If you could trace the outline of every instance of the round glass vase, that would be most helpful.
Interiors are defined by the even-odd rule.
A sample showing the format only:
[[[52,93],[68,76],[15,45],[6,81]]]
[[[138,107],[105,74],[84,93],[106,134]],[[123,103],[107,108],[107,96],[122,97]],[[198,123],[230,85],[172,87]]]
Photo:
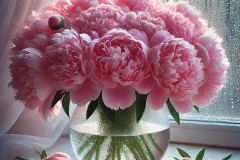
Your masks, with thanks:
[[[127,108],[129,109],[115,111],[114,116],[114,120],[105,114],[102,107],[98,106],[92,116],[86,120],[87,107],[77,107],[71,118],[71,125],[70,138],[72,147],[76,155],[79,160],[160,160],[163,156],[168,146],[170,133],[169,126],[169,122],[166,110],[164,108],[159,110],[152,110],[151,108],[147,107],[140,121],[137,124],[135,107]]]

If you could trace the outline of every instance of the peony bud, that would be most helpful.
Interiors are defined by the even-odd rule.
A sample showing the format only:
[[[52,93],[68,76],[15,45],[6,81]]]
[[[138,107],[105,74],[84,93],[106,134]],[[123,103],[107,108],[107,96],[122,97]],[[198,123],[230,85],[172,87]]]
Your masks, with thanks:
[[[56,16],[52,16],[51,18],[50,16],[48,23],[49,27],[53,30],[57,30],[64,27],[64,17]]]
[[[68,155],[64,153],[59,152],[55,153],[52,155],[43,159],[44,160],[70,160],[71,159],[69,155]]]

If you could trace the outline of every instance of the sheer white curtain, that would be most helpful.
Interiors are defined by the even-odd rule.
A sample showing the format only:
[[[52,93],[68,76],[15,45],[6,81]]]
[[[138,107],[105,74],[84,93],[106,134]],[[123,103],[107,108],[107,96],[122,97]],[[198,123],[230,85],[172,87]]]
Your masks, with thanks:
[[[47,148],[54,144],[59,137],[62,133],[68,122],[68,120],[62,111],[60,116],[56,118],[51,122],[45,122],[40,116],[37,111],[31,111],[24,108],[23,104],[19,102],[14,99],[14,90],[7,86],[10,80],[10,75],[8,70],[9,60],[9,55],[8,51],[11,44],[11,40],[14,35],[19,27],[23,24],[24,19],[35,10],[39,10],[43,6],[53,1],[49,0],[0,0],[0,60],[0,159],[13,159],[17,156],[30,157],[36,156],[37,152]]]

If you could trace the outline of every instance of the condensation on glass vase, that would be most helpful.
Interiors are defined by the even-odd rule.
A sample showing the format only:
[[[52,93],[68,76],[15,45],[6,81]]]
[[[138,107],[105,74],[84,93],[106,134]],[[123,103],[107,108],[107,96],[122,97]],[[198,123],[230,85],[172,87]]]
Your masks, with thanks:
[[[163,109],[155,111],[147,107],[142,119],[141,119],[139,123],[132,122],[132,120],[128,120],[129,124],[121,123],[117,123],[112,124],[102,120],[101,113],[97,111],[93,114],[93,116],[86,120],[86,108],[77,108],[74,113],[72,117],[72,121],[70,135],[71,143],[74,151],[79,160],[103,160],[107,159],[126,160],[145,159],[160,160],[163,156],[167,148],[169,141],[170,132],[169,127],[169,123],[166,111]],[[128,115],[124,113],[120,120],[128,119],[127,116],[130,116],[131,114]]]

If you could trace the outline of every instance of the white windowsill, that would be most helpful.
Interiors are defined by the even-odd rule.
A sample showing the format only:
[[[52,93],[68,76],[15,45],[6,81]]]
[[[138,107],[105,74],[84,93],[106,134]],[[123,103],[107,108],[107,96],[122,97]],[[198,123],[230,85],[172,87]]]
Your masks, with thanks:
[[[226,148],[238,148],[240,152],[240,126],[239,124],[229,123],[218,123],[210,122],[212,123],[207,122],[191,121],[182,120],[181,125],[177,125],[175,122],[171,121],[171,142],[189,144],[194,144],[201,145],[203,144],[207,146],[216,146]]]
[[[210,147],[206,147],[206,155],[204,160],[208,159],[215,160],[220,160],[231,153],[233,154],[232,159],[230,160],[240,160],[240,150],[227,149]],[[189,155],[190,153],[194,160],[195,159],[194,157],[202,148],[201,146],[197,146],[183,145],[171,143],[168,148],[167,152],[163,160],[173,160],[173,156],[179,157],[178,153],[177,155],[176,147],[178,147],[186,150],[189,151]],[[72,158],[71,160],[77,160],[72,150],[68,136],[64,137],[61,137],[55,145],[47,151],[50,154],[56,152],[64,152],[69,154]]]

